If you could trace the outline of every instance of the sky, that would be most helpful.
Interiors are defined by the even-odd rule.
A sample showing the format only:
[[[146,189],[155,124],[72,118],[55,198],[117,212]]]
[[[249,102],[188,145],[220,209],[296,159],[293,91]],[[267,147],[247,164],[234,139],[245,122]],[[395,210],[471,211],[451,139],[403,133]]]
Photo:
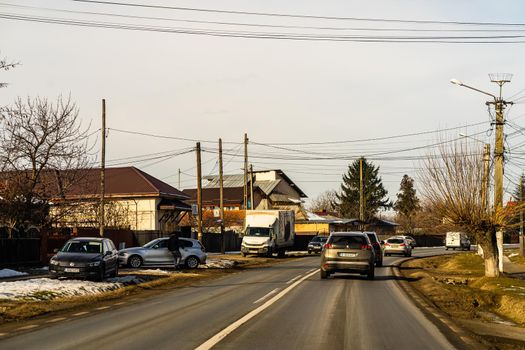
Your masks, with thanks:
[[[452,77],[493,94],[498,94],[497,85],[489,81],[488,73],[513,73],[512,81],[504,85],[503,96],[517,102],[507,112],[506,200],[513,191],[525,161],[523,151],[525,112],[520,100],[525,94],[525,76],[522,71],[525,46],[524,1],[518,1],[318,1],[301,0],[275,1],[210,1],[144,0],[114,1],[125,5],[59,0],[40,1],[0,0],[0,56],[21,63],[15,69],[0,72],[0,81],[10,83],[0,91],[0,105],[9,105],[18,97],[43,97],[54,101],[59,95],[68,96],[77,103],[82,124],[92,132],[94,162],[100,161],[101,100],[105,98],[107,107],[107,166],[135,166],[179,188],[178,169],[182,172],[180,182],[181,189],[196,187],[195,142],[200,139],[203,149],[203,175],[217,174],[217,139],[223,138],[225,174],[241,173],[242,165],[242,143],[245,132],[250,137],[249,158],[255,170],[282,169],[311,199],[328,189],[339,189],[342,175],[352,160],[364,155],[380,167],[380,174],[391,198],[395,199],[403,173],[416,178],[422,165],[420,158],[434,149],[432,145],[443,139],[455,140],[461,132],[493,145],[494,138],[486,105],[487,96],[449,83]],[[368,42],[377,37],[441,37],[438,42]],[[491,37],[466,41],[501,41],[497,43],[444,43],[452,36]],[[410,23],[391,20],[501,23],[497,26],[450,23]],[[352,41],[290,40],[297,33],[303,38],[352,37]],[[304,17],[255,15],[249,13],[300,15]],[[356,36],[365,36],[365,42],[355,42]],[[518,36],[509,40],[493,36]]]

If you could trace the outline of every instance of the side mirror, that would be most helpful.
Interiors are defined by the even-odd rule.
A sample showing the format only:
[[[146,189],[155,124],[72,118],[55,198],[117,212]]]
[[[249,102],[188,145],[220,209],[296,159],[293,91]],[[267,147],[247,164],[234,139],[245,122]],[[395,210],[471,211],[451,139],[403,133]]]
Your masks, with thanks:
[[[53,251],[54,253],[58,253],[59,249],[57,248],[56,247]]]

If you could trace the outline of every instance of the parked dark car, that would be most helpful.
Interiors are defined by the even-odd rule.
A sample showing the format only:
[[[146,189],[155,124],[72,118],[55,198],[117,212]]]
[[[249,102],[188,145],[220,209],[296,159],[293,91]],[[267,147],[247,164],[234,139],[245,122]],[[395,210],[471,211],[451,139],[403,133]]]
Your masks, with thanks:
[[[375,263],[377,267],[381,267],[383,264],[383,247],[375,232],[365,232],[367,235],[374,249],[375,253]]]
[[[323,250],[322,249],[328,238],[328,236],[315,236],[308,244],[307,249],[309,254],[315,253],[319,253]]]
[[[116,277],[118,274],[118,253],[112,241],[106,238],[80,237],[68,240],[63,247],[50,259],[49,272],[53,277],[66,277],[86,279],[92,279],[100,281],[107,277]]]

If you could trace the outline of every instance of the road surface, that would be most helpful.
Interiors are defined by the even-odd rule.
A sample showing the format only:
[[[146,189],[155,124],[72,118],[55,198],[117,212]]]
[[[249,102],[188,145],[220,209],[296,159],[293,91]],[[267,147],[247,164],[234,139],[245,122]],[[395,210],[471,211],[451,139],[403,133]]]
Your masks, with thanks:
[[[171,292],[143,301],[131,302],[90,313],[37,322],[23,334],[0,336],[0,349],[55,349],[130,349],[240,349],[455,349],[452,345],[399,288],[389,265],[403,258],[399,257],[385,257],[385,267],[376,269],[376,280],[370,281],[363,276],[338,274],[327,280],[319,280],[319,257],[315,256],[286,262],[269,267],[244,271],[191,287],[175,289]],[[445,252],[444,248],[415,249],[414,255],[431,255]]]

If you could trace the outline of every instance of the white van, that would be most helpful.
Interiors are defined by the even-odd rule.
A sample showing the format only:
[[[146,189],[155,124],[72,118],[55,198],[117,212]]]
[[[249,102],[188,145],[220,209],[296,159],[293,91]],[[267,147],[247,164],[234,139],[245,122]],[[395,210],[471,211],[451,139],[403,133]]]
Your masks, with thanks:
[[[456,249],[466,250],[470,250],[471,243],[466,233],[462,232],[447,232],[446,235],[446,239],[445,246],[447,251],[449,248]]]

